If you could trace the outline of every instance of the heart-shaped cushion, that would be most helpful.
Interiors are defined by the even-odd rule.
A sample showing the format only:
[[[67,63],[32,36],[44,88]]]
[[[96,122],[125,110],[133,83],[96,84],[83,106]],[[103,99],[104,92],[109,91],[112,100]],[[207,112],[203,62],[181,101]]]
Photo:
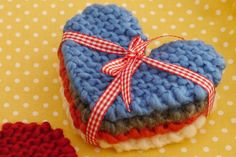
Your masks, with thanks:
[[[127,112],[120,94],[109,109],[105,116],[105,120],[115,121],[121,119],[139,116],[147,115],[156,110],[164,110],[188,104],[191,102],[206,100],[207,94],[203,88],[181,77],[153,68],[143,62],[132,78],[132,95],[131,112]],[[72,87],[84,104],[88,104],[91,111],[101,94],[111,82],[114,78],[101,72],[102,66],[109,61],[121,57],[117,55],[99,52],[71,41],[65,41],[62,46],[62,51],[66,68]],[[128,11],[115,5],[108,5],[104,6],[95,4],[86,8],[82,13],[75,16],[67,22],[63,31],[76,31],[108,40],[127,48],[132,38],[139,35],[145,40],[146,38],[143,34],[136,18]],[[191,40],[183,40],[179,41],[174,41],[163,45],[153,50],[149,57],[155,59],[170,63],[176,64],[190,69],[203,75],[212,81],[216,86],[220,81],[225,64],[223,58],[216,52],[212,46],[206,45],[203,41]]]

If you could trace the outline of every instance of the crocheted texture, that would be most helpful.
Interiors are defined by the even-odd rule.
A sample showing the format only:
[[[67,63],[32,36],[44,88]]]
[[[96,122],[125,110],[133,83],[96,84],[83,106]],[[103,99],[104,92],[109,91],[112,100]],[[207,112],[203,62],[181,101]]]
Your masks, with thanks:
[[[199,86],[194,84],[190,81],[174,75],[158,70],[143,63],[136,72],[132,79],[132,95],[131,112],[128,112],[124,106],[121,96],[118,96],[115,102],[109,109],[105,116],[105,120],[115,121],[120,119],[129,118],[136,116],[150,115],[153,111],[157,110],[161,111],[169,108],[182,106],[192,102],[205,100],[207,93]],[[65,41],[62,46],[62,50],[65,61],[66,69],[70,78],[72,86],[83,102],[89,105],[90,111],[99,97],[106,88],[111,82],[113,78],[100,72],[102,66],[110,60],[120,57],[116,55],[99,52],[80,45],[72,41]],[[67,22],[63,31],[77,31],[86,34],[95,36],[117,43],[126,48],[133,37],[140,34],[144,40],[145,38],[136,18],[130,13],[124,9],[113,5],[101,6],[103,5],[92,5],[85,9],[82,14],[77,15]],[[207,45],[201,41],[176,41],[164,45],[152,51],[149,57],[156,59],[183,66],[201,74],[211,80],[217,85],[221,79],[222,71],[225,66],[223,58],[216,52],[212,46]]]
[[[154,127],[150,129],[146,128],[138,129],[134,128],[129,130],[127,133],[123,134],[119,134],[115,136],[103,131],[99,131],[98,134],[98,138],[102,139],[106,141],[111,144],[117,143],[128,140],[132,138],[137,139],[148,138],[156,135],[169,133],[170,132],[174,132],[180,130],[186,126],[191,124],[192,123],[200,116],[205,112],[203,112],[196,115],[195,115],[190,118],[180,122],[172,123],[171,122],[164,125],[157,125]],[[81,113],[79,109],[76,109],[75,105],[75,101],[70,90],[70,81],[67,76],[65,67],[64,66],[63,62],[63,57],[60,51],[58,54],[61,61],[60,64],[60,76],[62,80],[63,86],[64,88],[62,96],[64,98],[65,95],[66,100],[63,101],[70,103],[65,105],[68,108],[70,116],[73,121],[74,127],[79,130],[85,135],[87,124],[82,121],[81,117]]]
[[[77,157],[75,150],[70,144],[69,139],[65,138],[61,129],[57,129],[53,130],[48,122],[45,122],[40,125],[36,123],[25,124],[21,122],[17,122],[13,124],[11,123],[7,123],[3,124],[2,129],[0,132],[0,156],[3,157]]]

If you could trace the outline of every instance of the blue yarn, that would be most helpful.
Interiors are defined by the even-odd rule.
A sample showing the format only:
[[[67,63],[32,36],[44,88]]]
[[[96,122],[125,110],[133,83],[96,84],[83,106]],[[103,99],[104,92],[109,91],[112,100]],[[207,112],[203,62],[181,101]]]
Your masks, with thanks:
[[[105,116],[106,120],[114,121],[125,118],[129,118],[135,116],[149,115],[153,110],[165,110],[169,108],[176,107],[187,104],[194,101],[202,101],[206,98],[207,94],[204,89],[188,80],[182,78],[154,68],[144,63],[143,62],[132,78],[132,101],[131,108],[132,112],[129,113],[124,106],[121,96],[118,96],[114,103],[109,109]],[[112,55],[96,51],[80,45],[72,41],[65,41],[62,46],[62,50],[67,71],[72,85],[83,102],[89,105],[90,109],[92,109],[96,101],[113,79],[112,77],[100,72],[103,65],[109,61],[121,57],[117,55]],[[112,5],[103,6],[101,5],[93,5],[86,8],[82,14],[77,15],[67,22],[63,31],[78,31],[82,33],[99,37],[116,43],[126,48],[134,36],[139,35],[145,40],[146,38],[143,34],[136,18],[132,16],[129,12],[122,8]],[[183,66],[203,75],[212,81],[216,85],[220,82],[225,64],[223,58],[216,52],[212,46],[207,45],[202,41],[176,41],[165,44],[160,47],[153,50],[149,57],[158,60]]]

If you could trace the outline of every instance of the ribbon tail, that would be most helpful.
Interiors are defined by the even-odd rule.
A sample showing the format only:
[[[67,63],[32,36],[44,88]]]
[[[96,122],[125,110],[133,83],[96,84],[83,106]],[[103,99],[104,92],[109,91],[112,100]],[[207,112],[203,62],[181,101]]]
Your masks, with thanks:
[[[116,98],[119,94],[121,90],[120,89],[120,75],[118,75],[111,83],[99,98],[93,108],[89,118],[86,130],[86,141],[91,144],[97,145],[96,136],[97,138],[98,129],[99,129],[103,119],[109,107],[112,105]]]

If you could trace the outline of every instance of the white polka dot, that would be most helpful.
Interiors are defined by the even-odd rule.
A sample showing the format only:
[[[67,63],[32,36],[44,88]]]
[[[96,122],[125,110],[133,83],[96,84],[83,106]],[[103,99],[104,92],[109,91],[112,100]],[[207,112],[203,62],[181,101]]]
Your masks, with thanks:
[[[44,88],[43,86],[43,91],[46,92],[50,89],[46,86]]]
[[[192,10],[190,9],[189,9],[185,12],[189,15],[193,14],[192,13]]]
[[[222,128],[221,131],[223,133],[228,133],[228,129],[226,128]]]
[[[24,13],[24,15],[29,15],[31,13],[27,10],[25,10]]]
[[[20,18],[16,18],[15,21],[16,22],[18,23],[22,20]]]
[[[39,112],[35,111],[33,111],[32,114],[34,116],[38,116],[39,114]]]
[[[214,26],[215,24],[215,22],[211,21],[209,23],[210,26]]]
[[[28,30],[30,27],[29,25],[24,25],[24,29]]]
[[[213,136],[215,137],[212,137],[212,141],[214,142],[218,142],[219,138],[217,136]]]
[[[34,53],[35,52],[38,52],[39,50],[39,48],[33,48]]]
[[[200,4],[200,0],[195,0],[194,3],[196,5]]]
[[[58,79],[53,79],[53,83],[56,83],[54,84],[58,83]]]
[[[48,103],[44,103],[43,106],[43,108],[48,108],[49,106],[49,104]]]
[[[54,32],[50,35],[53,37],[57,37],[57,33]]]
[[[227,85],[226,85],[222,88],[226,91],[227,90],[229,90],[229,86]]]
[[[179,1],[177,4],[176,2],[176,7],[180,8],[181,6],[182,8],[182,5]]]
[[[153,11],[150,11],[151,16],[152,15],[155,15],[156,13],[156,12],[152,10]]]
[[[54,117],[57,117],[59,115],[57,111],[53,111],[53,113],[52,113]]]
[[[202,35],[203,34],[206,34],[208,32],[204,29],[200,31]]]
[[[230,106],[234,105],[233,104],[233,101],[227,101],[227,105]]]
[[[213,37],[212,40],[212,41],[216,43],[217,41],[218,43],[218,38],[217,37]]]
[[[161,22],[163,23],[167,21],[166,20],[165,18],[161,18],[160,21]]]
[[[232,75],[232,80],[235,81],[236,79],[236,75],[234,75],[233,77]]]
[[[5,118],[3,120],[2,118],[2,123],[6,123],[10,121],[9,120]]]
[[[43,72],[44,75],[48,75],[50,73],[46,70],[44,71]]]
[[[219,116],[223,116],[224,115],[224,111],[220,110],[217,112]]]
[[[231,123],[236,124],[236,117],[230,119]]]
[[[226,145],[225,148],[226,151],[231,151],[232,150],[232,146],[230,145]]]
[[[54,95],[53,98],[53,100],[58,100],[60,98],[56,95]]]
[[[226,28],[225,27],[221,27],[220,30],[221,32],[225,32],[226,30]]]
[[[28,123],[28,120],[27,119],[23,119],[22,122],[24,123]]]
[[[185,147],[183,147],[179,150],[183,153],[185,153],[189,150]]]
[[[13,44],[12,43],[12,41],[10,40],[6,40],[6,44],[9,45]]]
[[[24,108],[28,108],[29,106],[29,104],[28,103],[24,103],[22,104]]]
[[[19,114],[19,112],[17,111],[13,111],[12,114],[14,116],[18,116]]]
[[[98,153],[102,150],[98,147],[95,147],[94,150],[97,154]]]
[[[188,35],[187,32],[181,32],[182,37],[183,36],[187,36]]]
[[[14,6],[18,9],[22,7],[21,6],[20,4],[16,4],[16,6]]]
[[[229,34],[232,35],[236,32],[232,29],[232,30],[229,31]]]
[[[193,142],[193,144],[197,142],[198,141],[194,138],[191,138],[190,140],[192,144]]]
[[[223,42],[223,47],[228,47],[229,43],[227,42]]]
[[[229,63],[227,64],[233,64],[234,62],[234,60],[233,59],[229,59],[227,62]]]
[[[71,8],[75,5],[72,3],[68,3],[68,7]]]
[[[142,19],[141,17],[142,22],[147,22],[147,20],[144,16]]]
[[[20,99],[20,96],[16,94],[16,95],[13,96],[13,99],[18,100]]]
[[[57,19],[55,18],[51,18],[51,22],[53,22],[53,23],[57,21]]]
[[[47,30],[48,28],[48,26],[47,25],[43,25],[42,28],[43,30]]]
[[[158,8],[160,8],[160,9],[164,7],[164,5],[162,4],[158,4]]]
[[[42,15],[47,15],[48,13],[45,9],[43,12],[42,10]]]
[[[59,14],[62,15],[66,14],[65,13],[65,11],[64,10],[60,10]]]
[[[168,15],[171,16],[175,13],[172,11],[168,11]]]
[[[205,152],[209,152],[210,150],[208,146],[204,146],[206,147],[203,147],[203,151]]]
[[[38,4],[36,3],[34,3],[33,6],[34,8],[38,8]]]
[[[4,5],[0,5],[0,9],[1,11],[4,7]]]
[[[39,63],[33,63],[33,67],[36,68],[40,67],[39,66]]]
[[[36,79],[33,79],[33,83],[39,83],[39,79],[38,78],[34,78]]]
[[[140,4],[139,7],[141,8],[145,8],[145,4]]]
[[[24,58],[25,60],[29,60],[30,58],[30,56],[29,55],[25,55]]]
[[[22,89],[26,92],[27,92],[31,89],[27,86],[26,86]]]
[[[234,20],[233,19],[233,17],[234,16],[231,15],[227,16],[227,20],[230,21]]]
[[[184,22],[185,19],[182,17],[181,17],[177,19],[179,20],[177,21]]]
[[[221,0],[222,3],[224,3],[228,0]]]
[[[31,73],[27,70],[25,70],[23,74],[27,76]]]
[[[175,28],[176,30],[176,25],[171,25],[170,28],[174,30]]]
[[[20,32],[16,32],[15,35],[16,37],[20,37],[21,36]]]
[[[56,4],[51,4],[50,7],[52,8],[56,8]]]
[[[10,11],[8,12],[7,13],[8,16],[12,16],[13,13]]]
[[[14,81],[15,83],[19,83],[20,81],[20,79],[19,78],[15,78]]]
[[[5,102],[3,105],[4,108],[7,108],[11,105],[7,102]]]
[[[10,75],[13,73],[9,70],[8,70],[4,73],[9,76]]]
[[[209,4],[205,4],[204,7],[205,10],[208,10],[209,8]]]
[[[202,16],[198,16],[197,18],[200,22],[201,21],[204,19]]]
[[[217,10],[216,9],[215,14],[219,16],[220,14],[221,16],[221,10]]]
[[[12,89],[8,86],[7,86],[3,89],[7,92],[8,92]]]
[[[166,151],[166,149],[164,148],[160,148],[159,151],[161,153],[165,153]]]
[[[202,128],[203,129],[201,129],[198,131],[202,134],[206,134],[206,130]]]
[[[215,121],[214,120],[210,120],[208,121],[210,125],[214,125],[215,123]]]
[[[52,48],[52,52],[57,52],[57,48]]]
[[[12,26],[11,25],[7,25],[6,28],[7,30],[11,30],[12,28]]]
[[[34,95],[33,98],[34,100],[38,100],[39,98],[39,96],[38,95]]]
[[[68,125],[68,121],[67,120],[63,120],[63,123],[62,121],[63,125],[67,126]]]
[[[33,22],[36,22],[34,23],[38,22],[38,18],[36,17],[34,17],[33,20]]]
[[[38,37],[39,35],[39,34],[35,32],[36,33],[33,33],[34,38],[35,37]]]

